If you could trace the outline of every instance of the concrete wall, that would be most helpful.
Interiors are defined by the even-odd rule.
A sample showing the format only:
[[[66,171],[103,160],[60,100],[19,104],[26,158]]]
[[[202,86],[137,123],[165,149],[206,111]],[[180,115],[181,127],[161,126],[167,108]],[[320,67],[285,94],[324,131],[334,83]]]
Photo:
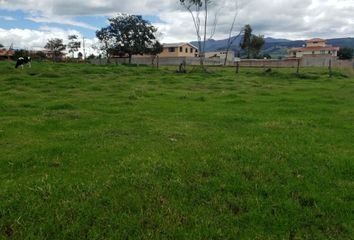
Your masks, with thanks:
[[[336,64],[335,66],[339,68],[350,68],[354,69],[354,59],[350,60],[338,60],[337,59]]]
[[[265,67],[284,68],[290,68],[297,67],[298,63],[298,60],[296,59],[285,59],[281,60],[263,59],[244,59],[239,63],[240,67]]]
[[[199,58],[193,57],[159,57],[159,65],[162,66],[178,66],[185,61],[187,65],[197,65],[201,64]],[[132,60],[132,64],[151,65],[152,63],[153,57],[134,57],[133,55]],[[128,58],[113,58],[115,59],[110,59],[110,64],[125,64],[129,63]],[[206,59],[205,60],[205,64],[208,65],[221,65],[221,64],[220,60]],[[108,64],[107,59],[94,59],[90,61],[93,64]],[[155,58],[155,64],[157,60]]]
[[[239,64],[240,67],[250,67],[261,68],[265,67],[272,68],[296,68],[298,64],[299,59],[284,59],[280,60],[258,59],[243,59]],[[300,60],[300,67],[328,67],[330,60],[333,67],[348,68],[354,68],[354,60],[337,60],[336,58],[327,56],[319,57],[315,57],[311,56],[309,57],[305,57]],[[200,64],[199,58],[193,57],[159,57],[159,66],[178,66],[185,61],[187,65],[191,65],[195,66]],[[154,58],[151,57],[132,57],[132,64],[151,65]],[[215,59],[205,59],[205,65],[216,66],[222,66],[224,61],[217,58]],[[115,58],[110,60],[110,64],[128,64],[129,61],[128,58]],[[94,59],[89,61],[93,64],[108,64],[107,59]],[[229,61],[227,65],[230,66],[236,66],[236,62]],[[157,60],[155,58],[155,65]]]
[[[225,60],[226,56],[227,55],[228,60],[232,60],[231,61],[235,58],[235,52],[233,51],[229,51],[228,54],[225,54],[228,52],[224,51],[219,51],[217,52],[206,52],[205,54],[205,58],[212,58],[210,59],[214,58],[218,58],[222,60]]]
[[[329,55],[306,55],[300,60],[302,60],[302,64],[301,65],[305,67],[328,67],[330,64],[331,63],[334,68],[335,64],[336,66],[337,58]]]
[[[323,55],[327,56],[325,55],[336,57],[338,55],[336,50],[323,50],[325,51],[317,50],[313,50],[315,51],[309,50],[311,51],[306,51],[296,52],[296,57],[299,58],[300,58],[311,55],[315,55],[315,57],[319,55]]]

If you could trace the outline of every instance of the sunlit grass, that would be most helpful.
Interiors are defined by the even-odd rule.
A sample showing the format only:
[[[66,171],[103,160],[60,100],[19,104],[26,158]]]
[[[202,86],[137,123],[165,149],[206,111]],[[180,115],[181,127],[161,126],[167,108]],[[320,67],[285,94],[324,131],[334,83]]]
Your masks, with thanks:
[[[156,70],[150,67],[100,66],[67,64],[33,63],[32,69],[13,69],[12,63],[0,62],[0,238],[23,239],[351,239],[354,234],[353,212],[354,206],[354,77],[345,71],[335,71],[331,79],[326,69],[302,69],[300,75],[295,75],[295,69],[275,69],[266,75],[262,69],[242,69],[238,76],[232,68],[210,68],[210,73],[195,71],[189,74],[177,74],[173,67]]]

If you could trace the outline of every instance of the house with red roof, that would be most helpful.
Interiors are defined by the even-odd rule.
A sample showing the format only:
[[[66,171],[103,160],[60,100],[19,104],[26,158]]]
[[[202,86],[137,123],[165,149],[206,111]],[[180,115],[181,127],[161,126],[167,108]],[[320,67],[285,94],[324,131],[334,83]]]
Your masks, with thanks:
[[[14,55],[14,51],[10,50],[2,49],[0,49],[0,60],[8,59]]]
[[[314,57],[318,56],[321,57],[327,56],[332,57],[337,57],[337,54],[339,50],[339,47],[335,47],[330,45],[327,45],[325,39],[315,38],[314,39],[306,40],[306,46],[299,48],[292,48],[288,50],[288,57],[291,58],[301,58],[309,56]]]

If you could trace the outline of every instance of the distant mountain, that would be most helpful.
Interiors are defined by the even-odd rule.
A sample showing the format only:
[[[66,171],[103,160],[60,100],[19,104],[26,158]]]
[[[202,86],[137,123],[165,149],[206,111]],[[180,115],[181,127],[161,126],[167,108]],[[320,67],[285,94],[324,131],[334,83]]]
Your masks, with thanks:
[[[272,43],[287,42],[291,42],[291,40],[283,39],[279,39],[268,37],[264,39],[267,41],[265,42]]]
[[[297,40],[279,39],[268,37],[265,40],[265,44],[262,49],[261,53],[270,55],[274,58],[285,56],[287,55],[287,51],[289,48],[300,47],[306,44],[304,40]],[[206,51],[218,51],[225,50],[227,46],[228,39],[219,40],[215,40],[211,39],[206,42]],[[337,38],[335,39],[327,39],[327,44],[339,47],[349,47],[354,48],[354,38]],[[242,38],[242,36],[239,36],[234,42],[234,43],[231,49],[237,53],[241,51],[239,46]],[[191,42],[193,45],[198,46],[198,42]]]

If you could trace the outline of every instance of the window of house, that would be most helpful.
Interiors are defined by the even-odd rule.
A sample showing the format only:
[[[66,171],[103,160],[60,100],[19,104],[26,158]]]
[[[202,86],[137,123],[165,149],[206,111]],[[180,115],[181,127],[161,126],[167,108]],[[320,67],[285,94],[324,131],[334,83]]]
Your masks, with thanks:
[[[175,52],[175,48],[171,47],[169,49],[168,47],[168,52]]]
[[[328,54],[332,54],[332,52],[330,51],[328,51]]]
[[[188,53],[188,48],[185,48],[185,53]]]
[[[315,51],[312,51],[312,54],[315,54]]]
[[[193,48],[190,48],[190,53],[193,53]]]
[[[183,47],[180,47],[180,52],[183,52]]]

